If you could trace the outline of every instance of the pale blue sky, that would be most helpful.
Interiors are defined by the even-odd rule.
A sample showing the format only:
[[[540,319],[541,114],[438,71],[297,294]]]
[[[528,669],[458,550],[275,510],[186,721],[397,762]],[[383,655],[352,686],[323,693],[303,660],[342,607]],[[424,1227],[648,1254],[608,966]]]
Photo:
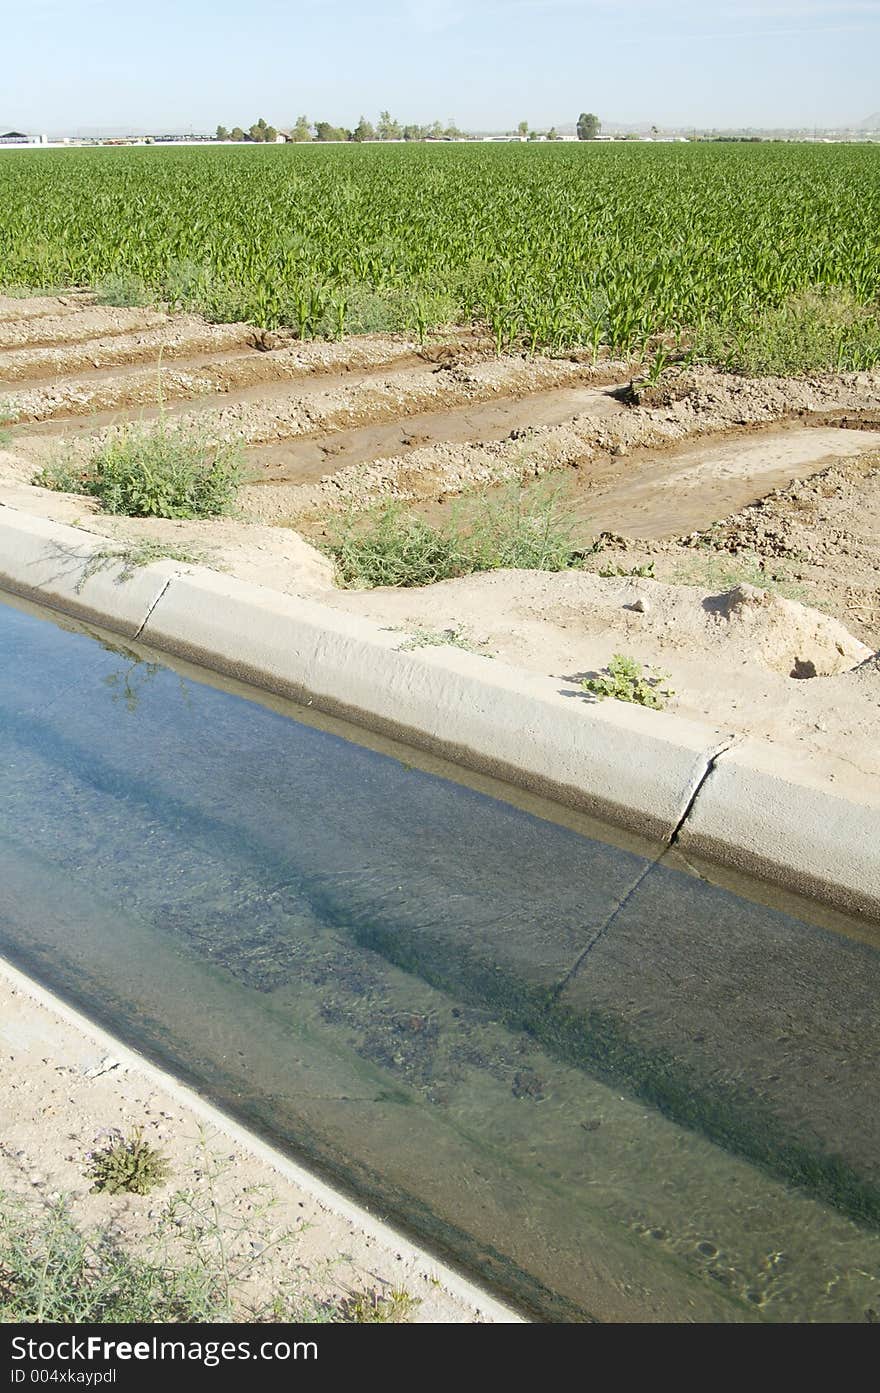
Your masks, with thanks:
[[[154,0],[137,5],[120,0],[0,0],[4,77],[0,92],[0,121],[28,130],[57,132],[82,128],[199,128],[265,119],[286,125],[300,113],[349,125],[387,106],[402,121],[456,118],[463,127],[506,128],[525,118],[534,126],[571,121],[585,108],[609,120],[663,124],[797,126],[849,124],[880,110],[880,0],[586,0],[257,0]]]

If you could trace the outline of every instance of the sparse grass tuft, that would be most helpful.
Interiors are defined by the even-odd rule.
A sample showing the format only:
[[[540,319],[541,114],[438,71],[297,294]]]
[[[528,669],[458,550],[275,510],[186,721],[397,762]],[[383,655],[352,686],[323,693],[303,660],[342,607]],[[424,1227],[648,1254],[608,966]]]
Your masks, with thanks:
[[[252,1285],[280,1257],[283,1270],[291,1267],[289,1252],[302,1229],[278,1232],[270,1225],[272,1201],[262,1201],[258,1190],[250,1190],[247,1217],[219,1208],[214,1186],[219,1174],[208,1172],[208,1192],[183,1191],[174,1195],[154,1226],[139,1241],[136,1255],[108,1228],[83,1234],[72,1219],[68,1201],[61,1197],[44,1210],[0,1193],[0,1323],[55,1323],[59,1324],[263,1322],[269,1320],[318,1323],[404,1323],[419,1303],[403,1289],[359,1291],[342,1298],[317,1299],[300,1292],[301,1278],[281,1278],[268,1297],[262,1298]]]
[[[67,1324],[165,1322],[195,1323],[230,1318],[230,1312],[221,1306],[222,1290],[215,1276],[199,1264],[176,1269],[164,1263],[131,1256],[104,1233],[89,1239],[77,1231],[64,1201],[58,1201],[40,1216],[0,1196],[0,1323],[35,1322]]]
[[[17,418],[14,411],[6,407],[0,402],[0,447],[4,446],[9,443],[12,437],[12,431],[8,428],[15,424]]]
[[[101,548],[87,559],[75,588],[79,594],[89,579],[106,570],[117,569],[116,584],[124,584],[131,580],[139,568],[160,560],[171,560],[186,564],[209,564],[205,554],[185,547],[150,539],[144,541]]]
[[[700,547],[693,549],[691,556],[678,562],[668,578],[670,583],[703,586],[720,593],[745,583],[771,591],[786,598],[806,603],[813,602],[810,588],[790,578],[781,564],[776,561],[769,570],[756,553],[744,550],[735,554]]]
[[[697,333],[693,346],[693,357],[745,375],[795,375],[868,369],[876,365],[880,340],[880,309],[860,304],[849,292],[838,288],[821,288],[794,294],[781,305],[755,313],[742,326],[710,325]]]
[[[169,1164],[165,1156],[144,1137],[142,1127],[134,1127],[126,1138],[118,1134],[103,1150],[91,1155],[88,1176],[93,1182],[91,1192],[115,1194],[120,1192],[145,1195],[165,1183],[169,1175]]]
[[[621,654],[614,654],[603,673],[583,679],[581,685],[586,692],[599,699],[610,698],[625,702],[637,704],[653,709],[663,709],[674,692],[664,685],[670,674],[644,667],[634,659]]]
[[[340,522],[325,547],[336,563],[339,580],[343,586],[357,588],[422,586],[469,574],[505,568],[559,571],[578,564],[583,554],[573,539],[571,526],[560,517],[556,495],[529,505],[518,492],[497,503],[485,503],[477,516],[466,525],[454,519],[444,528],[436,528],[394,501],[360,516],[350,514]]]
[[[472,639],[464,628],[453,627],[440,631],[417,627],[412,630],[409,638],[400,645],[399,651],[410,651],[426,647],[451,646],[483,656],[493,656],[484,652],[482,644]]]
[[[653,560],[646,563],[633,565],[629,567],[605,564],[596,573],[602,578],[655,578],[655,564]]]
[[[58,491],[83,493],[98,498],[105,512],[139,517],[200,518],[225,515],[231,512],[243,476],[240,443],[213,440],[197,427],[168,422],[163,416],[154,427],[129,426],[105,440],[85,463],[70,456],[44,468],[34,478],[32,483]]]

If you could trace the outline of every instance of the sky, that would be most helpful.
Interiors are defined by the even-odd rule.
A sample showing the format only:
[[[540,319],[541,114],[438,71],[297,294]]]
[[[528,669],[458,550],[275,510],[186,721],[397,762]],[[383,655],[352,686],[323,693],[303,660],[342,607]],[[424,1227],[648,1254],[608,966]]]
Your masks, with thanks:
[[[859,122],[880,109],[880,0],[567,0],[251,0],[154,0],[142,5],[108,0],[0,0],[0,29],[5,61],[0,97],[0,127],[55,134],[88,130],[212,130],[219,124],[248,126],[260,116],[277,125],[291,125],[299,114],[349,126],[386,108],[403,123],[454,119],[464,129],[503,130],[526,119],[533,128],[573,122],[581,110],[594,111],[606,121],[688,127],[828,127]]]

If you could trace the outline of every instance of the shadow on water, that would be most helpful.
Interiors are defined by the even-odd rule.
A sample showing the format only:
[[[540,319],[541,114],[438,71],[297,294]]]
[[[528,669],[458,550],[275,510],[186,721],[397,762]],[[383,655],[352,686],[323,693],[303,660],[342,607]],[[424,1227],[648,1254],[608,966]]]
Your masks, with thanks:
[[[152,655],[52,622],[25,607],[0,605],[0,713],[3,778],[0,820],[0,951],[271,1138],[547,1320],[870,1320],[880,1304],[880,1149],[877,1144],[878,958],[875,948],[674,869],[656,851],[583,832],[425,768],[409,749],[374,749],[279,702],[277,710],[172,671]]]

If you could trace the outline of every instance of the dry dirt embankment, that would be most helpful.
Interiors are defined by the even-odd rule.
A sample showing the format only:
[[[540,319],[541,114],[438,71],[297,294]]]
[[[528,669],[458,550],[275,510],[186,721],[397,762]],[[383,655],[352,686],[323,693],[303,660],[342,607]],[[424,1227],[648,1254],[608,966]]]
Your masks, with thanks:
[[[469,641],[515,664],[562,678],[597,670],[618,650],[672,672],[672,710],[838,760],[841,777],[880,773],[875,669],[852,669],[880,645],[880,374],[754,381],[705,370],[679,374],[653,388],[632,392],[627,364],[496,356],[480,333],[452,331],[423,346],[402,336],[375,335],[336,343],[303,343],[241,325],[210,325],[188,315],[97,306],[86,294],[0,300],[0,410],[14,419],[5,449],[0,448],[0,502],[127,541],[147,538],[192,548],[206,561],[246,579],[408,628],[465,630]],[[330,562],[313,546],[341,512],[392,498],[437,523],[480,507],[478,490],[522,485],[539,489],[544,475],[585,541],[610,533],[583,573],[489,573],[415,591],[338,591]],[[160,412],[245,441],[252,480],[241,492],[238,519],[200,522],[108,518],[91,501],[32,487],[33,471],[64,448],[80,455],[127,421],[154,421]],[[782,593],[783,600],[731,593],[740,582]]]

